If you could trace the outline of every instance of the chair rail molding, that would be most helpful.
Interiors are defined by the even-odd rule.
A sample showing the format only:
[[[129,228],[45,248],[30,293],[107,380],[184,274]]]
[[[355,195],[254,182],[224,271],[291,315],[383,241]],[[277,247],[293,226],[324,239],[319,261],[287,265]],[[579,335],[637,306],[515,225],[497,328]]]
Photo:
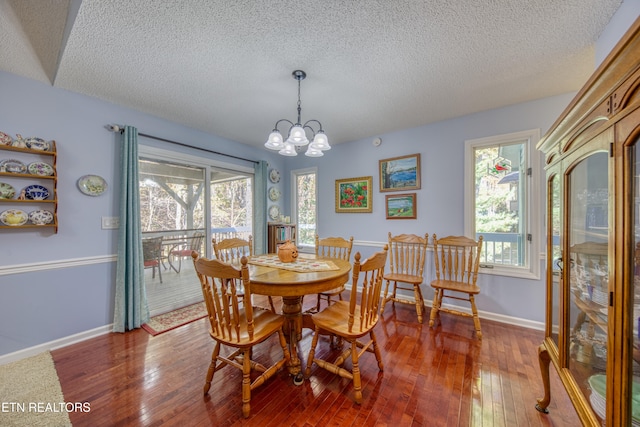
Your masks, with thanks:
[[[81,266],[106,263],[115,262],[117,259],[117,255],[107,255],[77,258],[62,260],[56,260],[36,262],[24,264],[18,264],[0,267],[0,276],[19,274],[66,268],[71,268]]]

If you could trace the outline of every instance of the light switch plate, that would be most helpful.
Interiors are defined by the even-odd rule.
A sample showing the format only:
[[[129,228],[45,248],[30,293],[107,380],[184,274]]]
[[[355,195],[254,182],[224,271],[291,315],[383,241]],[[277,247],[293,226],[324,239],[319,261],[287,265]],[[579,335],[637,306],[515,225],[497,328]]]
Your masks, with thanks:
[[[119,228],[119,217],[104,217],[103,215],[102,220],[102,229],[115,229]]]

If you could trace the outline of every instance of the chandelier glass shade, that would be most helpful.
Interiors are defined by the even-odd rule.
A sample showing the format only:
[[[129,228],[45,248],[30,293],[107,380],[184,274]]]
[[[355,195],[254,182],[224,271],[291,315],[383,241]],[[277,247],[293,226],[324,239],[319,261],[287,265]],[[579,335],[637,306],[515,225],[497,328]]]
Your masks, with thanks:
[[[299,147],[307,146],[307,150],[304,154],[311,157],[319,157],[324,155],[323,151],[329,150],[331,147],[320,122],[314,119],[309,120],[302,124],[301,119],[301,111],[300,82],[306,78],[306,73],[301,70],[294,70],[291,76],[298,81],[297,123],[294,123],[286,119],[281,119],[277,121],[265,144],[265,147],[272,150],[277,150],[279,154],[286,156],[297,156],[297,151]],[[278,127],[283,123],[289,126],[286,139],[285,141]],[[307,132],[311,134],[312,142],[310,143]],[[312,127],[317,125],[317,130]]]

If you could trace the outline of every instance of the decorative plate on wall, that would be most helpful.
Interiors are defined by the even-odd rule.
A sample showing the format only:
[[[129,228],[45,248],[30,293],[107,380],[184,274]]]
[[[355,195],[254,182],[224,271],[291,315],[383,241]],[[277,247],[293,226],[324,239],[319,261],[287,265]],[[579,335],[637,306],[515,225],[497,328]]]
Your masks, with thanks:
[[[27,138],[25,141],[27,148],[29,148],[35,150],[44,151],[48,151],[50,147],[50,145],[48,142],[41,138],[35,137],[31,137],[33,138]]]
[[[11,199],[15,196],[15,191],[14,187],[7,183],[1,182],[0,183],[0,198],[5,199]]]
[[[6,210],[0,214],[0,220],[4,225],[13,226],[19,226],[23,225],[27,222],[28,218],[27,214],[23,210],[11,209],[10,210]]]
[[[106,181],[102,177],[95,175],[85,175],[78,179],[77,185],[80,191],[85,194],[91,196],[98,196],[102,194],[106,191],[108,186]]]
[[[52,166],[46,163],[42,162],[33,162],[28,165],[28,170],[30,174],[38,175],[43,176],[50,176],[54,174],[54,171]]]
[[[26,187],[22,190],[26,198],[30,200],[46,200],[49,196],[49,191],[46,187],[39,185],[33,184],[35,185],[30,185]]]
[[[12,137],[7,134],[3,132],[0,132],[0,145],[5,145],[9,146],[12,145],[13,140]]]
[[[269,215],[270,219],[274,220],[278,220],[280,216],[280,211],[279,206],[275,205],[274,205],[269,208]]]
[[[278,183],[280,180],[280,172],[276,169],[271,169],[270,173],[269,174],[269,179],[270,179],[272,183]]]
[[[0,171],[11,173],[18,173],[22,174],[26,173],[27,168],[25,164],[18,160],[14,159],[8,159],[0,161]]]
[[[36,225],[45,225],[51,223],[53,220],[53,213],[49,211],[45,210],[36,210],[29,213],[28,217],[31,222]]]
[[[271,187],[269,190],[269,199],[274,202],[279,200],[280,196],[280,191],[275,187]]]

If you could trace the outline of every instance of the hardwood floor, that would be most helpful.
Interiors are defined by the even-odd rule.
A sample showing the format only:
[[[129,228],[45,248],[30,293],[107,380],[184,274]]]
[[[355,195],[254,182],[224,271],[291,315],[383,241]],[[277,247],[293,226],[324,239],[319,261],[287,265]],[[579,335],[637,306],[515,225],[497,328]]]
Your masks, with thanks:
[[[483,341],[476,340],[472,320],[442,314],[443,324],[434,329],[416,323],[415,307],[401,304],[387,304],[384,317],[375,329],[385,365],[385,372],[379,372],[373,354],[362,355],[363,403],[354,404],[351,382],[313,366],[311,377],[300,386],[295,386],[285,369],[252,392],[250,419],[243,419],[241,409],[241,371],[227,367],[216,373],[209,395],[203,396],[202,388],[214,344],[208,334],[204,319],[154,337],[141,329],[123,334],[109,334],[56,350],[52,352],[66,402],[89,402],[91,411],[69,413],[74,426],[290,426],[574,426],[581,425],[557,377],[552,375],[552,400],[548,416],[536,411],[534,405],[543,392],[537,357],[537,348],[543,338],[543,332],[482,320]],[[254,356],[263,361],[278,356],[280,349],[274,339],[255,349]],[[306,361],[311,339],[311,330],[304,330],[299,356]],[[327,338],[321,338],[316,354],[321,357],[332,351]],[[305,306],[312,306],[315,298],[305,298]]]

